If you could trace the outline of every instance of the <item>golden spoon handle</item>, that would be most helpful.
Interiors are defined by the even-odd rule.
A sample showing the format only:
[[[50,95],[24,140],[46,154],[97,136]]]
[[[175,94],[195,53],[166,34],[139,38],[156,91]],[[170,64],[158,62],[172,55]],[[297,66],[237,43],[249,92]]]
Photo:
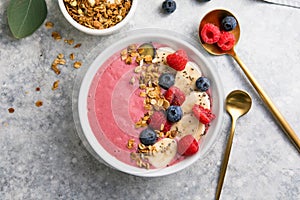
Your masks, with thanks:
[[[221,192],[224,180],[224,179],[226,172],[228,163],[231,150],[231,148],[233,140],[236,123],[237,118],[232,116],[232,124],[231,129],[228,140],[224,156],[223,161],[221,167],[219,179],[216,192],[216,200],[220,200],[219,199]]]
[[[275,106],[271,100],[264,91],[258,83],[245,65],[237,55],[236,53],[231,53],[233,54],[230,54],[236,61],[244,72],[248,79],[256,90],[266,105],[269,109],[273,116],[277,121],[286,134],[298,151],[299,153],[300,151],[300,141],[296,134],[282,115],[279,111]]]

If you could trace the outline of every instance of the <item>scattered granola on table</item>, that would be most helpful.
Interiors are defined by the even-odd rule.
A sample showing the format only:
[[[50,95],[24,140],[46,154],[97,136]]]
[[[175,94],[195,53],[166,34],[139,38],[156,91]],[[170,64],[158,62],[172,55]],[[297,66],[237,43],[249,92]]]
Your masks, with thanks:
[[[43,105],[43,101],[39,100],[38,101],[37,100],[35,104],[37,107],[41,107]]]
[[[78,48],[81,47],[81,43],[79,43],[75,45],[74,48]]]
[[[54,25],[53,22],[48,21],[45,23],[45,27],[49,29],[53,28]]]
[[[57,41],[62,39],[62,38],[59,32],[54,31],[52,32],[52,36],[56,41],[57,39]]]
[[[75,58],[75,57],[74,53],[71,53],[69,57],[70,57],[71,60],[74,60]]]
[[[72,18],[80,24],[89,28],[94,29],[105,29],[113,26],[119,23],[125,18],[129,11],[131,7],[132,1],[130,0],[73,0],[64,0],[65,7]]]
[[[80,61],[76,61],[73,65],[73,67],[77,69],[81,67],[82,63]]]
[[[9,113],[14,113],[15,109],[14,108],[10,108],[8,109]]]
[[[60,70],[58,67],[58,65],[65,65],[66,63],[66,59],[65,61],[64,56],[61,52],[60,54],[58,54],[56,59],[54,59],[54,61],[52,63],[51,67],[54,72],[58,75],[59,75],[61,71]]]
[[[56,90],[58,88],[59,84],[59,80],[58,80],[54,82],[52,88],[52,90]]]
[[[72,45],[74,42],[74,40],[72,39],[65,39],[64,42],[70,45]]]

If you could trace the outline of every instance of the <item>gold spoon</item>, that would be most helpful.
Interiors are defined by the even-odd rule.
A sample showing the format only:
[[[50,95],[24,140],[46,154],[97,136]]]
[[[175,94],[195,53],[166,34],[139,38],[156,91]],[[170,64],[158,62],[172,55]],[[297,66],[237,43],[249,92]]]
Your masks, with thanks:
[[[216,194],[216,199],[218,200],[220,196],[226,171],[230,153],[233,140],[234,133],[237,119],[245,114],[250,110],[252,103],[251,97],[245,92],[240,90],[236,90],[234,91],[233,91],[227,96],[226,101],[226,109],[227,111],[230,115],[232,119],[232,124],[231,129],[228,140],[221,168]]]
[[[228,51],[224,51],[220,49],[217,45],[213,44],[207,44],[202,41],[200,34],[200,40],[202,45],[205,50],[214,55],[222,55],[226,54],[230,55],[234,58],[241,68],[250,82],[262,99],[267,107],[279,124],[290,140],[300,153],[300,140],[296,134],[282,115],[261,87],[253,76],[245,65],[240,59],[237,55],[233,48]],[[221,22],[220,22],[222,18],[229,15],[234,17],[234,15],[228,11],[222,9],[218,9],[212,11],[205,15],[200,24],[199,28],[199,34],[204,25],[204,24],[208,23],[212,23],[220,27]],[[240,35],[240,27],[238,21],[235,29],[231,31],[234,35],[237,43],[239,39]]]

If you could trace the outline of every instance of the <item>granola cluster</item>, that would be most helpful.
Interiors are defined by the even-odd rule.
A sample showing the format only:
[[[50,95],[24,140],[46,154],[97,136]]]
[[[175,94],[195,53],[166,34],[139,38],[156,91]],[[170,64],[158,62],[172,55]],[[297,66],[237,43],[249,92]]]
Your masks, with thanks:
[[[143,66],[144,62],[148,64],[151,64],[153,59],[152,55],[146,54],[144,49],[142,48],[138,48],[137,45],[134,44],[130,45],[121,51],[121,59],[127,64],[132,64],[133,61],[137,62],[140,66],[137,68],[135,70],[136,73],[141,72],[142,68],[141,67]],[[149,70],[148,68],[148,72],[150,72],[151,66]]]
[[[137,166],[141,168],[145,168],[148,169],[150,168],[150,164],[148,161],[148,157],[152,154],[157,151],[155,147],[156,146],[147,146],[141,143],[139,143],[137,147],[138,148],[137,152],[131,152],[130,157],[133,161],[135,161]],[[127,144],[127,148],[129,149],[133,149],[135,146],[135,140],[133,139],[129,139]]]
[[[130,154],[130,158],[134,161],[135,161],[137,166],[141,168],[150,169],[150,164],[151,163],[147,162],[147,156],[146,156],[143,154],[133,152]]]
[[[121,58],[125,63],[129,65],[135,62],[139,65],[133,69],[135,74],[128,83],[133,84],[137,81],[141,90],[139,96],[144,98],[144,107],[147,111],[141,119],[135,123],[135,128],[140,128],[148,126],[147,122],[155,111],[164,111],[168,109],[170,105],[169,101],[165,99],[164,95],[162,93],[161,88],[158,83],[160,74],[159,63],[155,63],[154,56],[149,54],[145,53],[145,49],[141,48],[134,44],[133,44],[122,50],[120,54]],[[129,139],[127,145],[127,149],[132,149],[136,146],[137,151],[131,153],[131,159],[135,161],[137,166],[144,168],[149,169],[150,166],[147,158],[157,151],[154,145],[145,145],[141,143],[136,144],[134,139]],[[163,138],[175,138],[178,132],[175,130],[163,132],[164,128],[164,124],[161,124],[160,130],[155,130],[158,137]]]
[[[57,55],[57,59],[56,57],[52,63],[51,68],[58,76],[61,72],[60,69],[59,70],[58,65],[64,65],[66,64],[66,60],[64,59],[64,55],[61,53]]]
[[[122,21],[128,13],[131,7],[131,0],[64,0],[65,6],[68,12],[72,18],[80,24],[92,29],[106,29],[115,25]]]
[[[159,66],[151,61],[154,59],[151,55],[144,54],[144,49],[138,48],[135,44],[127,46],[127,48],[121,51],[121,59],[124,60],[126,64],[132,64],[132,62],[137,62],[139,65],[133,70],[137,76],[133,76],[130,81],[132,85],[136,79],[139,81],[139,87],[142,91],[141,90],[140,97],[145,97],[144,104],[144,108],[149,111],[136,123],[135,127],[138,128],[147,126],[147,121],[153,113],[154,111],[165,110],[170,106],[169,101],[165,99],[164,95],[162,94],[160,86],[158,84],[158,79],[160,75],[159,70]]]

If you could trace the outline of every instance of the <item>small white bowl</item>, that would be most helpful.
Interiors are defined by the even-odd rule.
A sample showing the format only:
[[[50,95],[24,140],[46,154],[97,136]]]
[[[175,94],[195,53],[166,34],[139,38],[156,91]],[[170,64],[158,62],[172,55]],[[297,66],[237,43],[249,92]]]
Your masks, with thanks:
[[[64,0],[58,0],[58,2],[60,9],[67,21],[77,29],[87,34],[93,35],[97,35],[99,36],[104,35],[108,35],[116,32],[120,30],[124,25],[128,23],[132,16],[133,16],[137,6],[137,0],[132,0],[132,4],[130,9],[125,18],[121,21],[115,25],[106,29],[100,29],[102,30],[96,29],[92,29],[82,25],[75,21],[70,15],[67,11],[67,10],[64,4]]]

